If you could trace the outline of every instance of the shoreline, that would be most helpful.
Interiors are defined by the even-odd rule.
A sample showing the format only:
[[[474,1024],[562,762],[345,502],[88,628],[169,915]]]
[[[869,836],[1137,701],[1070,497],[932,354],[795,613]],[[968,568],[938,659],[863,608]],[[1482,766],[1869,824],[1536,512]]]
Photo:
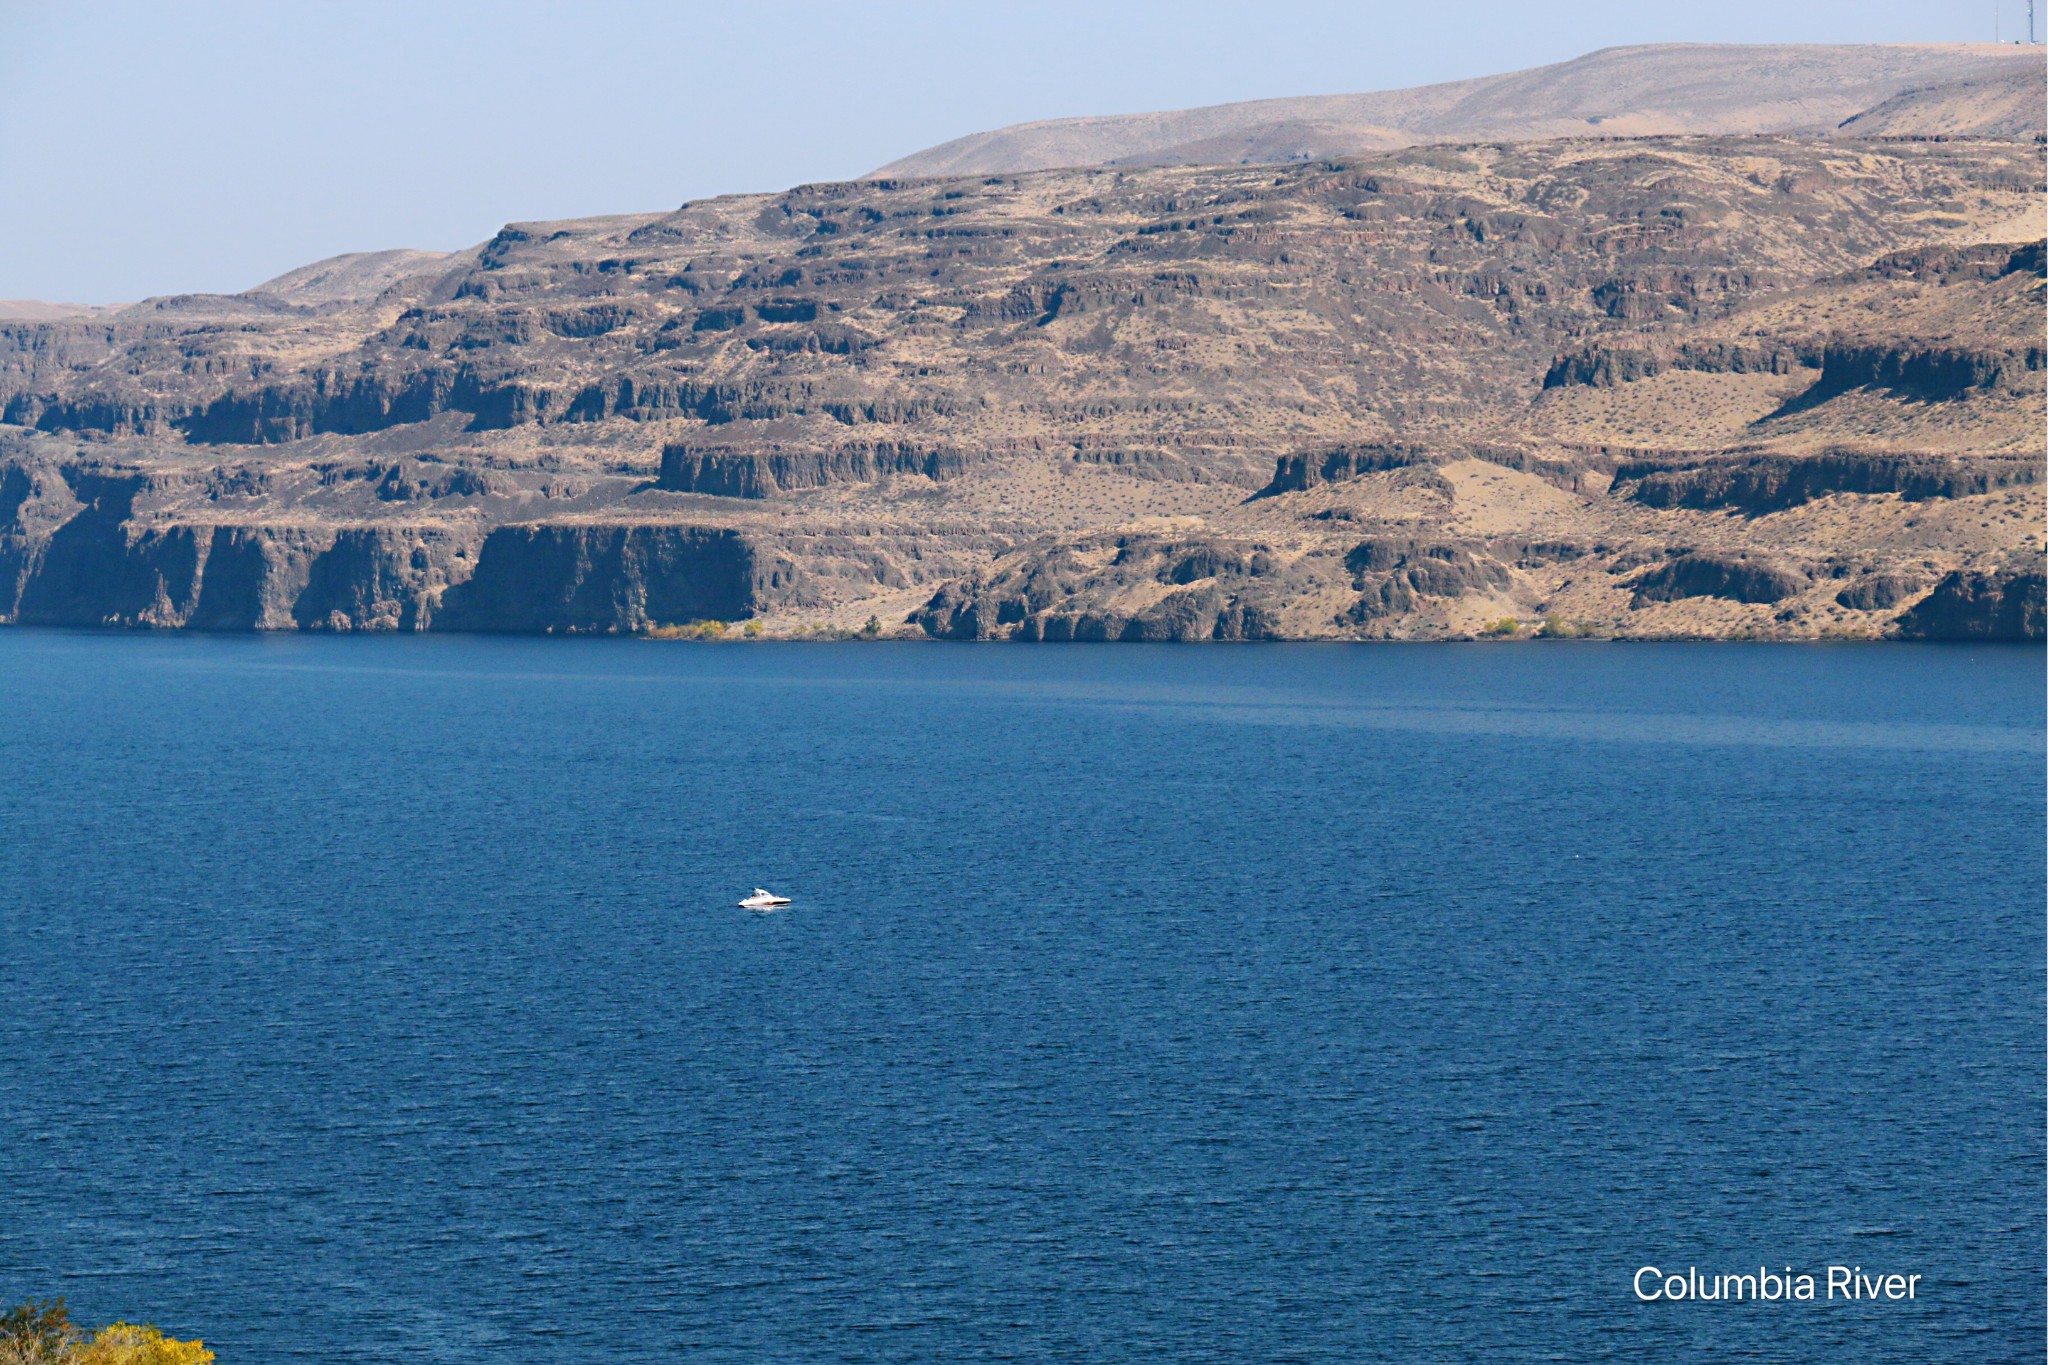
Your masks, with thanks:
[[[1449,635],[1362,638],[1341,636],[1163,640],[982,638],[951,639],[908,630],[869,637],[856,632],[766,633],[751,637],[735,632],[716,637],[627,631],[323,629],[238,630],[87,623],[0,623],[0,632],[63,633],[95,636],[253,640],[320,639],[510,639],[713,646],[840,645],[882,645],[1098,647],[1165,647],[1169,648],[1323,646],[1366,647],[1394,646],[1633,645],[1688,644],[1742,646],[1972,646],[1987,645],[2048,647],[2043,637],[1988,636],[1976,638],[1849,634],[1795,635],[1581,634],[1570,636],[1523,635]]]

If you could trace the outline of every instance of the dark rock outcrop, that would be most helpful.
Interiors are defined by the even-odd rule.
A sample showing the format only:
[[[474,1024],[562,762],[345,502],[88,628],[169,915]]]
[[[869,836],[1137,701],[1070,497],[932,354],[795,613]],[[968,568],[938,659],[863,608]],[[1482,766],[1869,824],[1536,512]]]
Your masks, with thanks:
[[[1645,572],[1635,583],[1633,606],[1698,597],[1715,597],[1747,604],[1771,604],[1805,591],[1810,581],[1804,573],[1775,561],[1736,554],[1724,554],[1694,551],[1680,554]]]
[[[1809,408],[1852,389],[1868,388],[1919,401],[1955,400],[1979,391],[2023,386],[2048,363],[2048,352],[2040,347],[1962,347],[1933,344],[1907,345],[1850,340],[1764,345],[1732,343],[1688,343],[1666,350],[1598,342],[1557,356],[1543,378],[1545,389],[1573,386],[1611,387],[1672,371],[1724,374],[1793,374],[1805,369],[1820,371],[1812,384],[1772,415],[1781,416]]]
[[[1374,443],[1358,445],[1346,445],[1279,456],[1271,480],[1252,497],[1264,498],[1355,478],[1371,473],[1437,462],[1426,447],[1404,443]]]
[[[0,620],[49,625],[105,625],[222,630],[541,630],[626,632],[701,619],[733,620],[801,600],[803,589],[792,561],[730,530],[667,524],[525,523],[483,531],[470,523],[382,519],[358,524],[164,521],[137,508],[162,479],[128,469],[0,465]],[[360,497],[386,501],[392,480],[464,483],[474,471],[420,471],[396,465],[350,469]],[[887,554],[852,546],[822,548],[819,562],[838,572],[884,581],[893,571]]]
[[[1408,472],[1407,486],[1428,488],[1447,497],[1454,497],[1454,486],[1436,470],[1440,465],[1461,460],[1476,460],[1536,476],[1568,491],[1583,492],[1586,474],[1614,463],[1597,457],[1548,455],[1522,448],[1485,443],[1437,447],[1393,442],[1342,446],[1278,456],[1272,477],[1248,502],[1392,471]]]
[[[2044,639],[2044,618],[2048,618],[2048,584],[2041,569],[1958,570],[1943,577],[1931,592],[1899,619],[1898,633],[1902,638],[1935,641],[2040,641]]]
[[[1505,566],[1482,550],[1457,544],[1383,538],[1360,542],[1344,559],[1361,594],[1344,618],[1352,624],[1364,625],[1417,611],[1426,599],[1456,600],[1470,593],[1509,588],[1512,578]]]
[[[219,630],[284,629],[417,629],[423,627],[444,584],[468,571],[462,562],[468,537],[444,528],[130,524],[125,513],[134,491],[121,480],[79,479],[83,509],[45,538],[0,534],[0,585],[12,588],[0,614],[23,624],[133,626]]]
[[[1789,416],[1856,389],[1878,390],[1895,397],[1924,402],[1954,401],[1994,389],[2023,390],[2035,382],[2032,377],[2048,366],[2048,349],[2038,345],[2014,348],[1855,341],[1837,341],[1822,348],[1820,374],[1813,385],[1781,406],[1772,417]]]
[[[2039,278],[2048,273],[2048,255],[2043,255],[2048,243],[2036,242],[2017,245],[1990,243],[1949,246],[1920,246],[1886,254],[1873,263],[1866,272],[1871,278],[1919,280],[1941,285],[1960,280],[1988,281],[2023,272]]]
[[[1270,638],[1272,632],[1257,607],[1248,608],[1227,598],[1214,587],[1178,591],[1129,616],[1108,612],[1083,612],[1073,615],[1051,612],[1025,618],[1013,638],[1023,641],[1111,641],[1141,643],[1179,643]]]
[[[1021,553],[992,573],[977,574],[942,588],[910,619],[935,638],[965,640],[1181,642],[1280,639],[1280,609],[1314,572],[1299,565],[1283,567],[1267,549],[1254,545],[1199,541],[1183,545],[1153,537],[1123,537],[1108,567],[1090,561],[1091,546],[1047,546]],[[1142,604],[1129,600],[1134,589]],[[1158,596],[1160,585],[1174,589]]]
[[[2039,457],[1984,456],[1965,458],[1919,455],[1875,455],[1846,452],[1830,452],[1810,457],[1767,455],[1730,458],[1676,466],[1660,461],[1625,462],[1615,472],[1615,491],[1628,499],[1656,508],[1734,508],[1753,515],[1781,511],[1832,494],[1901,494],[1908,500],[1964,497],[2009,487],[2042,483],[2045,469]]]
[[[222,395],[195,412],[174,419],[188,441],[206,444],[259,444],[294,440],[321,433],[360,434],[429,419],[458,404],[459,375],[449,367],[404,370],[370,369],[349,376],[322,369],[289,381]],[[466,394],[474,398],[473,383]]]
[[[1879,573],[1864,578],[1836,593],[1835,601],[1843,607],[1860,611],[1879,611],[1888,610],[1911,597],[1925,582],[1903,574]]]
[[[402,463],[388,466],[377,476],[376,497],[385,502],[404,502],[459,497],[478,497],[501,491],[501,485],[484,472],[464,467],[426,467]]]
[[[755,614],[765,596],[788,588],[790,569],[783,563],[760,564],[752,545],[738,533],[685,527],[538,524],[499,527],[485,539],[473,576],[448,590],[432,623],[434,629],[478,631],[630,632],[656,625],[714,619],[735,621]]]
[[[958,449],[919,446],[899,442],[855,443],[833,447],[746,451],[681,442],[664,447],[657,485],[663,490],[759,500],[782,492],[841,484],[871,482],[890,475],[911,474],[938,481],[956,477],[967,467],[967,457]]]
[[[16,584],[15,600],[0,606],[24,624],[137,622],[161,595],[182,597],[194,586],[190,538],[130,540],[127,522],[146,480],[135,472],[103,473],[68,467],[61,472],[69,494],[69,515],[46,536],[9,535],[4,553],[10,561],[7,577]],[[27,504],[25,498],[16,505],[16,518]]]
[[[237,525],[213,527],[206,537],[197,596],[182,623],[170,620],[153,623],[216,631],[276,630],[297,628],[348,629],[395,628],[401,618],[417,622],[419,603],[407,590],[406,576],[380,564],[372,571],[378,588],[348,590],[331,567],[324,575],[331,608],[317,616],[302,602],[316,565],[340,537],[335,532],[315,527],[268,527]],[[333,600],[345,590],[375,613],[358,618],[336,618]],[[380,548],[408,565],[412,559],[410,536],[387,538]],[[354,555],[343,554],[360,562],[364,549],[359,540]]]
[[[1803,368],[1817,368],[1821,362],[1822,348],[1794,343],[1685,343],[1662,351],[1641,345],[1595,341],[1556,356],[1542,379],[1545,390],[1574,386],[1609,388],[1671,371],[1747,374],[1791,374]]]
[[[418,630],[429,624],[443,587],[466,573],[473,538],[435,528],[369,528],[345,528],[306,566],[304,582],[291,604],[292,621],[302,629],[347,630]]]

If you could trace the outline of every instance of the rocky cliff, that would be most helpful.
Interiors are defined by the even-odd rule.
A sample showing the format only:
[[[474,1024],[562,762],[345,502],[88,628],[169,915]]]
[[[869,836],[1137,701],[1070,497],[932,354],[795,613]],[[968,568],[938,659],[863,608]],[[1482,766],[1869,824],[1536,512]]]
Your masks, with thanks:
[[[162,298],[119,311],[0,321],[0,619],[190,628],[635,631],[698,620],[756,620],[768,636],[843,629],[877,615],[891,630],[974,639],[1438,638],[1479,632],[1781,638],[1898,633],[1931,638],[2038,637],[2042,507],[2042,150],[2036,142],[1720,137],[1430,146],[1337,161],[859,182],[694,203],[668,213],[513,226],[463,254],[379,253],[306,268],[242,296]]]

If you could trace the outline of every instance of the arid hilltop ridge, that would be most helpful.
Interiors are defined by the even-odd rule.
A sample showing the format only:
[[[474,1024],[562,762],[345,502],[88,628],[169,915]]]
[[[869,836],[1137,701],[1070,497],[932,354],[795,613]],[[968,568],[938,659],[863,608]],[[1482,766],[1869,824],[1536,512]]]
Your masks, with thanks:
[[[994,174],[1090,165],[1253,164],[1353,156],[1431,142],[1518,141],[1561,137],[1750,134],[2032,137],[2048,130],[2042,48],[1992,45],[1769,45],[1660,44],[1606,49],[1554,65],[1478,78],[1375,93],[1281,98],[1166,112],[1042,120],[968,135],[894,161],[874,174],[885,177]]]
[[[0,324],[0,616],[24,622],[247,628],[637,631],[701,620],[755,620],[771,636],[859,626],[959,639],[1427,638],[1529,630],[1637,637],[2039,637],[2042,627],[2043,154],[2037,142],[1724,136],[1428,146],[1290,166],[1165,167],[856,182],[716,199],[666,213],[511,226],[473,252],[343,257],[238,296],[161,298],[108,315]]]

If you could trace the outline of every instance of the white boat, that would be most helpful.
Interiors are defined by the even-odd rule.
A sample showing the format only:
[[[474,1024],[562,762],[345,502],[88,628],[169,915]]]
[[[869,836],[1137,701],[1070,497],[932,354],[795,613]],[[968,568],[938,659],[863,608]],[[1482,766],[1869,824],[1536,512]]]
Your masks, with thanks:
[[[751,895],[738,902],[739,907],[754,910],[767,910],[791,904],[790,898],[780,896],[761,888],[756,887]]]

